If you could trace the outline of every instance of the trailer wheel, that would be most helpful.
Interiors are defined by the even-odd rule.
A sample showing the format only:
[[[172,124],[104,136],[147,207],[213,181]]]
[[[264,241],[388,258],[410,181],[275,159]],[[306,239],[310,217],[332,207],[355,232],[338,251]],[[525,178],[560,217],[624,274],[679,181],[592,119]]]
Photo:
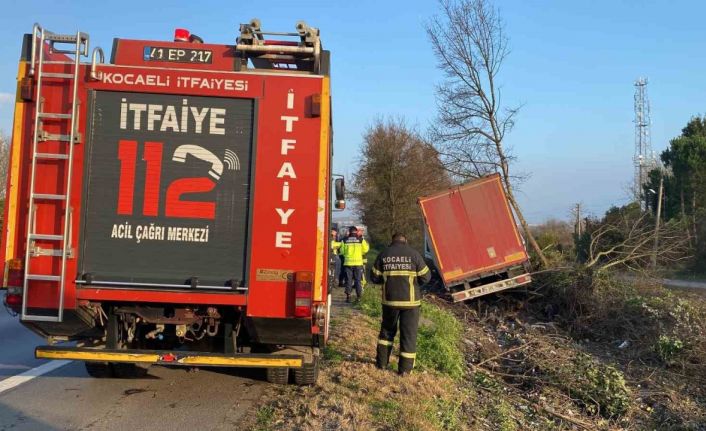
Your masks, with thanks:
[[[87,372],[91,377],[96,378],[108,378],[113,376],[113,372],[112,368],[110,364],[106,362],[84,362],[85,367]]]
[[[147,374],[148,370],[147,366],[130,363],[113,363],[111,364],[115,377],[124,379],[139,378],[144,378]]]
[[[318,357],[314,357],[313,363],[303,364],[302,368],[297,368],[293,369],[294,373],[294,380],[295,384],[300,385],[311,385],[315,384],[318,378],[319,370],[319,362]]]
[[[285,385],[288,383],[289,373],[289,368],[266,368],[266,378],[269,383]]]

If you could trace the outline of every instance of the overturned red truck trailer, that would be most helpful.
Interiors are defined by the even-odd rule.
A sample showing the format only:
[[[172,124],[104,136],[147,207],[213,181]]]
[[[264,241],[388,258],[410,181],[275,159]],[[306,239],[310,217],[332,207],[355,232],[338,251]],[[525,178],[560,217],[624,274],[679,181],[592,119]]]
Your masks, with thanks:
[[[51,345],[35,350],[38,358],[84,360],[91,376],[140,375],[151,365],[266,367],[268,381],[286,384],[292,371],[294,382],[307,385],[316,381],[319,355],[326,341],[329,318],[329,227],[333,201],[331,108],[329,84],[329,52],[322,49],[319,30],[299,21],[293,33],[272,33],[286,40],[270,40],[257,19],[242,25],[235,45],[210,44],[180,28],[172,41],[114,39],[110,62],[105,64],[101,48],[89,52],[89,36],[83,33],[66,35],[49,32],[38,25],[25,37],[20,58],[1,253],[4,269],[5,304],[20,314],[22,324],[49,339]],[[336,180],[337,200],[343,192],[342,180]]]
[[[454,302],[467,300],[530,283],[529,258],[505,195],[500,176],[495,174],[418,199],[422,210],[426,229],[426,256],[433,261],[446,288],[451,291]]]

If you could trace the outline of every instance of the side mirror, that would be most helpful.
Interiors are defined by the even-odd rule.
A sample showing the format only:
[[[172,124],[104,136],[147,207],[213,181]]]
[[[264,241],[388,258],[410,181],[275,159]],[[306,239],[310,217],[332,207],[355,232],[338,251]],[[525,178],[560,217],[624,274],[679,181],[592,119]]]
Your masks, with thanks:
[[[345,199],[345,183],[344,178],[336,178],[334,182],[335,196],[335,202],[334,207],[338,210],[344,210],[346,206]]]

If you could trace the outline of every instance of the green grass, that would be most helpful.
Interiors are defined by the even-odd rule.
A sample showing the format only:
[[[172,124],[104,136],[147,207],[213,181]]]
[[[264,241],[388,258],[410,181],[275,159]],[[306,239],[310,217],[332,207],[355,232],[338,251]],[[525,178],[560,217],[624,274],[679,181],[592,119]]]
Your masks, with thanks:
[[[275,411],[274,407],[266,405],[259,408],[256,413],[256,431],[267,431],[271,429],[273,424]]]
[[[377,286],[370,283],[365,287],[360,301],[355,305],[365,314],[374,318],[381,318],[382,314],[381,295],[381,289]]]
[[[434,398],[429,404],[426,409],[426,414],[427,418],[437,429],[444,430],[452,430],[460,428],[462,420],[461,420],[463,400],[462,396],[457,398]]]
[[[423,302],[421,312],[422,317],[418,333],[417,344],[417,367],[424,369],[434,370],[455,378],[460,378],[464,372],[464,360],[462,351],[460,347],[463,329],[461,323],[449,312],[435,305]],[[382,314],[381,295],[380,286],[368,285],[365,290],[361,299],[357,306],[364,314],[380,320]]]
[[[496,393],[502,389],[502,385],[495,379],[488,374],[482,371],[476,371],[473,375],[473,382],[476,386],[487,390]]]
[[[487,414],[488,419],[493,423],[495,429],[499,431],[517,431],[517,425],[511,415],[512,407],[504,400],[502,400],[495,404],[488,409]]]
[[[327,344],[324,350],[324,359],[333,363],[343,362],[344,355],[329,344]]]
[[[400,416],[401,408],[398,402],[391,400],[372,400],[370,404],[372,411],[372,415],[375,421],[386,426],[389,429],[397,429],[400,427],[396,426],[400,423]]]
[[[461,323],[450,313],[432,304],[422,303],[422,317],[430,323],[420,325],[417,346],[417,354],[420,366],[436,370],[455,378],[460,378],[464,372],[464,360],[463,353],[460,347],[463,330]]]

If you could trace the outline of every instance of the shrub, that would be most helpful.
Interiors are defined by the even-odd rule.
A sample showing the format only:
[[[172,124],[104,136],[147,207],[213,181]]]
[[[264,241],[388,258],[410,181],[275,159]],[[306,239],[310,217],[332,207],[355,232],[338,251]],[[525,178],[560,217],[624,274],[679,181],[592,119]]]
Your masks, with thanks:
[[[679,338],[666,336],[661,334],[656,345],[656,350],[660,358],[664,363],[668,364],[672,363],[674,359],[684,348],[684,344]]]
[[[572,369],[565,375],[560,377],[568,387],[573,396],[577,398],[582,402],[589,413],[595,414],[600,412],[602,416],[610,418],[622,416],[628,411],[630,404],[630,395],[623,374],[612,366],[608,366],[595,361],[587,354],[579,353],[572,360]]]

